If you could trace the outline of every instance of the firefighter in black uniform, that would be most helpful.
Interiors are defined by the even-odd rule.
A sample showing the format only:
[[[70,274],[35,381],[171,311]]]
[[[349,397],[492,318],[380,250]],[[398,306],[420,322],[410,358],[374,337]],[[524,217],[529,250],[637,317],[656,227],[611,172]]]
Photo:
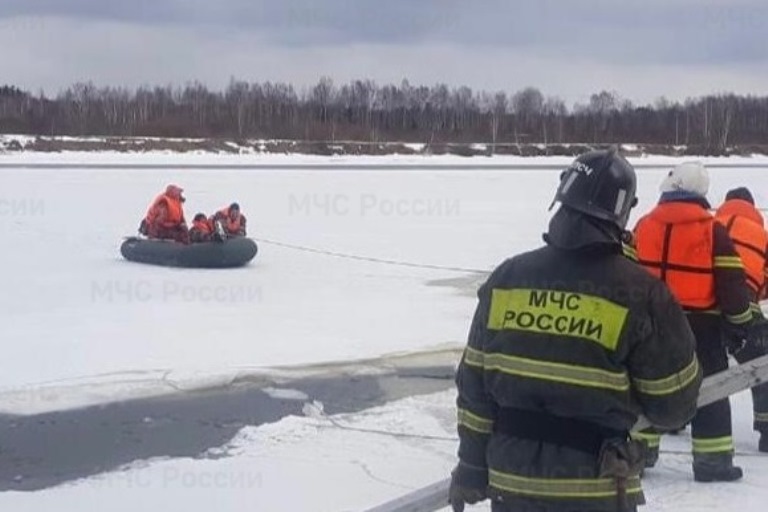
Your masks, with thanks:
[[[555,199],[562,204],[551,220],[543,248],[510,258],[499,266],[478,291],[479,302],[456,378],[458,397],[459,462],[452,475],[449,497],[454,510],[461,511],[465,504],[491,498],[493,511],[631,511],[644,502],[639,476],[644,462],[643,444],[629,439],[629,431],[641,413],[661,429],[675,429],[693,417],[701,378],[694,338],[683,312],[665,285],[623,254],[622,239],[631,208],[635,205],[636,176],[630,164],[613,150],[589,152],[577,158],[563,174]]]
[[[735,353],[744,348],[753,317],[750,305],[750,296],[742,263],[725,228],[709,212],[710,206],[706,198],[709,186],[709,177],[705,167],[697,162],[687,162],[674,167],[662,183],[660,200],[653,210],[639,220],[633,233],[639,263],[653,275],[665,282],[684,309],[697,340],[696,351],[705,376],[728,369],[728,351]],[[725,398],[700,409],[691,423],[694,479],[702,482],[739,480],[742,476],[742,468],[733,465],[734,448],[731,427],[731,411],[729,399]],[[658,453],[658,436],[646,433],[645,437],[654,452]],[[648,466],[654,464],[651,456]]]

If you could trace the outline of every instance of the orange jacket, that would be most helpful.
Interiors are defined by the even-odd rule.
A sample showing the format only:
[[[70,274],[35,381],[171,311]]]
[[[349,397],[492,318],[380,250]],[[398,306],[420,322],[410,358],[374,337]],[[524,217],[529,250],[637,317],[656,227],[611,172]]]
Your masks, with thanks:
[[[199,220],[193,221],[192,229],[193,229],[205,234],[209,234],[213,233],[213,226],[209,219],[205,219],[203,220]]]
[[[218,211],[214,216],[214,220],[221,221],[223,222],[223,226],[227,234],[234,235],[245,235],[245,219],[241,212],[239,213],[235,220],[232,220],[229,214],[231,209],[227,207]]]
[[[713,309],[716,305],[713,247],[713,232],[714,218],[700,205],[683,202],[668,202],[659,204],[648,214],[639,220],[634,233],[638,259],[643,266],[666,283],[675,297],[683,307],[699,310]]]
[[[168,185],[165,192],[156,197],[149,209],[145,218],[147,224],[151,226],[171,229],[186,223],[183,212],[182,197],[183,189],[175,185]]]
[[[764,295],[766,279],[766,255],[768,251],[768,233],[764,228],[764,220],[762,215],[750,202],[739,199],[732,199],[723,203],[717,211],[715,216],[716,220],[725,226],[738,254],[744,265],[748,284],[758,300]]]
[[[180,199],[171,197],[165,194],[161,194],[155,199],[146,216],[146,220],[149,225],[158,225],[165,228],[172,228],[185,223],[182,204]]]

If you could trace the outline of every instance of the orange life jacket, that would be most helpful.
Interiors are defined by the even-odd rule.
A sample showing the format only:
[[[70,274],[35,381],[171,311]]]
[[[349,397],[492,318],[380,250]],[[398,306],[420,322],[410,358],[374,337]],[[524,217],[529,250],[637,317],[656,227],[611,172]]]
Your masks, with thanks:
[[[205,234],[209,234],[213,233],[213,227],[211,223],[207,218],[203,220],[199,220],[193,221],[193,225],[192,228],[197,230]]]
[[[165,217],[163,220],[162,227],[174,227],[182,223],[184,219],[182,204],[180,200],[169,196],[165,194],[160,194],[154,201],[147,212],[146,220],[149,225],[154,225],[158,220],[159,216],[164,206],[166,213]]]
[[[685,308],[699,310],[707,310],[716,307],[713,247],[713,235],[714,217],[699,205],[682,202],[670,202],[657,205],[651,212],[639,220],[634,233],[639,263],[654,275],[664,281],[680,304]]]
[[[745,269],[748,284],[758,297],[762,296],[765,286],[766,251],[768,248],[768,234],[764,228],[764,220],[762,214],[748,201],[737,199],[732,199],[723,203],[717,211],[715,216],[716,220],[725,226]]]
[[[225,231],[230,234],[238,233],[241,227],[241,217],[240,213],[235,220],[232,220],[229,215],[230,210],[229,206],[217,212],[218,213],[217,217],[221,218],[225,223],[224,224]]]

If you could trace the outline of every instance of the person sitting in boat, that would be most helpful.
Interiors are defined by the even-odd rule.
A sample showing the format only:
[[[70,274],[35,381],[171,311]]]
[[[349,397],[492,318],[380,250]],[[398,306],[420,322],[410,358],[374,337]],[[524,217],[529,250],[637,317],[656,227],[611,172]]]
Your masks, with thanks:
[[[221,239],[214,230],[213,222],[203,213],[197,213],[194,218],[192,226],[189,231],[190,239],[191,243],[196,243],[209,242]]]
[[[146,216],[142,222],[139,231],[150,238],[172,240],[182,243],[189,243],[189,234],[183,210],[183,204],[185,200],[182,194],[183,189],[175,185],[168,185],[165,192],[156,197],[149,209]]]
[[[241,212],[238,202],[234,202],[227,207],[222,209],[215,214],[212,219],[215,228],[218,225],[227,237],[231,237],[246,236],[246,217]]]

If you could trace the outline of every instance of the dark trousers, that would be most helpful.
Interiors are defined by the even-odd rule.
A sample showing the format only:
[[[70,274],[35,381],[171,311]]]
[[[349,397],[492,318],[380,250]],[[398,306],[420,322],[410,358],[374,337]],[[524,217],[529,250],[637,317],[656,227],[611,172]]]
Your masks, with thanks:
[[[720,327],[721,320],[715,315],[695,314],[689,314],[688,318],[697,341],[697,348],[696,352],[705,377],[724,370],[728,369],[728,355],[724,347]],[[708,406],[701,408],[692,422],[692,437],[697,438],[715,438],[731,435],[731,410],[729,400],[723,399]],[[751,389],[753,403],[754,429],[762,433],[768,433],[768,383],[764,383]],[[749,344],[733,356],[739,365],[768,354],[767,349]]]
[[[704,377],[726,370],[729,365],[727,352],[722,341],[721,324],[721,318],[717,315],[698,313],[688,313],[688,319],[697,341],[696,352]],[[731,408],[729,398],[724,398],[707,406],[700,408],[691,423],[692,435],[693,439],[707,439],[727,437],[732,435]]]
[[[187,244],[190,242],[189,231],[183,226],[179,225],[172,228],[168,228],[160,226],[150,226],[149,229],[148,234],[150,238],[173,240],[182,243]]]
[[[725,398],[707,406],[700,408],[691,422],[694,453],[720,453],[730,455],[732,444],[723,439],[732,436],[731,408],[729,398]],[[688,319],[697,341],[696,352],[705,377],[729,369],[728,354],[724,346],[721,330],[721,319],[716,315],[689,313]],[[768,436],[768,382],[751,389],[753,403],[754,429]],[[739,365],[767,354],[767,349],[748,344],[744,349],[734,356]],[[642,431],[654,445],[658,447],[658,435],[653,428]],[[709,449],[715,452],[705,452]]]
[[[768,434],[768,382],[752,388],[751,391],[753,403],[754,425],[754,430]],[[739,364],[742,364],[762,356],[768,354],[768,349],[750,344],[733,356]]]

